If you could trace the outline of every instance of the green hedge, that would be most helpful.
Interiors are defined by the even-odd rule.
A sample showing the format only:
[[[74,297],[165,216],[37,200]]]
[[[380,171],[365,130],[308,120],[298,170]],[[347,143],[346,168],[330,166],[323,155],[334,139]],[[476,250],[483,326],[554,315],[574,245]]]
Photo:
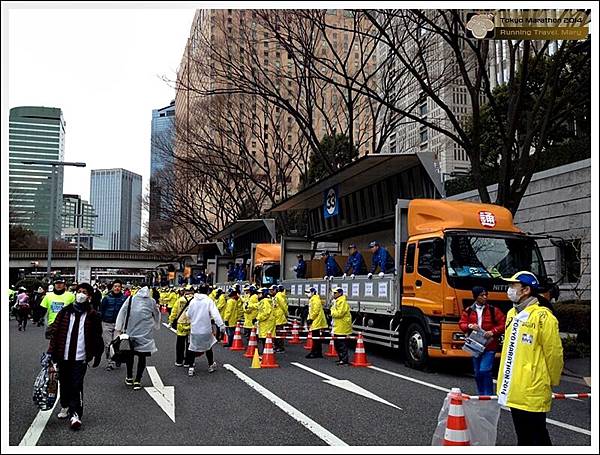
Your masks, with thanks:
[[[578,341],[588,344],[590,343],[591,325],[591,305],[584,303],[557,302],[554,306],[556,316],[559,322],[559,329],[561,332],[576,333]]]

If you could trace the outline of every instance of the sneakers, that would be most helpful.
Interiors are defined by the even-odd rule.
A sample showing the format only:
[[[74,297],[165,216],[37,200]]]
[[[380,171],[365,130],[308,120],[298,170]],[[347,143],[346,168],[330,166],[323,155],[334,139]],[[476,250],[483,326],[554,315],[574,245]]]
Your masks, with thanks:
[[[185,365],[183,363],[179,363],[175,362],[175,367],[181,367]]]
[[[214,362],[209,366],[208,371],[210,373],[215,372],[217,368],[217,364],[218,363]]]
[[[184,368],[189,368],[190,366],[189,364],[185,363],[182,365]],[[176,365],[177,367],[177,364]]]
[[[133,383],[133,390],[140,390],[142,388],[141,383],[141,382],[136,381],[134,382]]]
[[[195,368],[193,367],[189,367],[188,372],[188,376],[190,377],[194,376]]]
[[[82,423],[77,413],[74,413],[70,421],[70,426],[72,430],[77,430],[81,427]]]
[[[68,417],[69,415],[69,409],[68,407],[66,408],[61,407],[60,411],[57,416],[60,419],[64,419]]]
[[[347,361],[343,361],[339,360],[341,361],[336,362],[336,365],[340,366],[344,365],[348,365],[349,363]]]
[[[133,378],[125,378],[125,384],[129,386],[133,386],[134,382],[133,383]]]
[[[278,353],[285,352],[285,349],[283,348],[276,348],[275,347],[274,352]]]

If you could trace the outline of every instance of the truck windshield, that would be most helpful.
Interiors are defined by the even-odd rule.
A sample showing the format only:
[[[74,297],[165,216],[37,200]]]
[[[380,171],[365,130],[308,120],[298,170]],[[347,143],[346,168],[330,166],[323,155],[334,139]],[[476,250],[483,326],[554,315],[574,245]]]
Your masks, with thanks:
[[[545,279],[545,271],[542,259],[536,243],[533,239],[522,237],[494,237],[481,235],[463,234],[450,234],[446,246],[447,273],[449,277],[466,278],[489,278],[493,279],[512,276],[516,272],[524,270],[533,272],[540,280]]]

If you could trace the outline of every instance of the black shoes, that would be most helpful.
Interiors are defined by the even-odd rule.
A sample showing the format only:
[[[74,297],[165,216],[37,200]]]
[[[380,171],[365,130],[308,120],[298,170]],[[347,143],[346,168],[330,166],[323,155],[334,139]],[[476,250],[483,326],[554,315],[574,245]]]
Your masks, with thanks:
[[[312,352],[308,354],[304,357],[307,358],[311,359],[314,358],[323,358],[323,355],[321,354],[313,354]]]

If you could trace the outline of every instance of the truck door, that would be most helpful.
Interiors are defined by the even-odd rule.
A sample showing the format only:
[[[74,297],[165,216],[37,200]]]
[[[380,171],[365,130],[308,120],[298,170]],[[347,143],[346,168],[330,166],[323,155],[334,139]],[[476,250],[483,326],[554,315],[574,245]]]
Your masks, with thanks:
[[[443,308],[444,294],[442,282],[442,274],[443,240],[439,238],[419,240],[418,246],[417,273],[415,277],[415,301],[421,309],[427,315],[441,315]]]

